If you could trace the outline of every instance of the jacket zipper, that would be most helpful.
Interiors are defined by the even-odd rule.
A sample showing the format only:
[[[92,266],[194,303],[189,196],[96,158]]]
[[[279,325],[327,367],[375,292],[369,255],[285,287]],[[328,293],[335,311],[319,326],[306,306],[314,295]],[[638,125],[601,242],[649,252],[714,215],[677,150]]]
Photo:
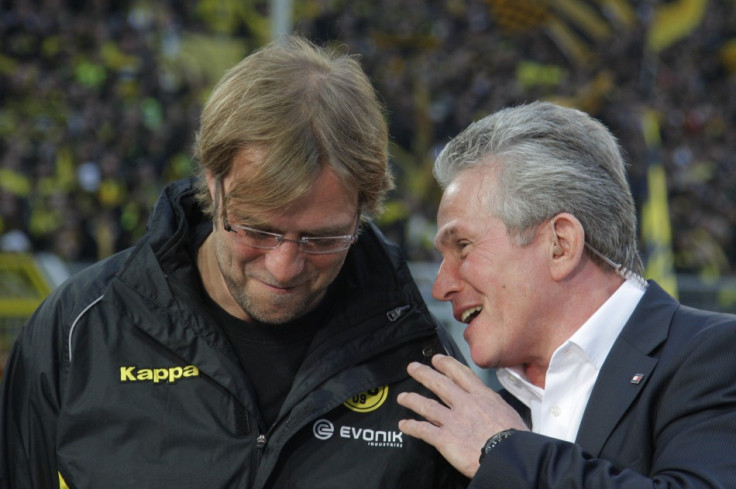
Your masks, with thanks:
[[[257,457],[259,463],[263,455],[263,453],[267,444],[267,436],[264,434],[259,434],[256,439]]]
[[[259,434],[256,440],[256,447],[258,448],[259,452],[259,458],[260,460],[260,455],[262,455],[262,451],[264,450],[267,443],[267,438],[265,434]]]
[[[257,479],[256,473],[258,472],[262,458],[269,440],[268,434],[261,431],[260,425],[256,420],[254,428],[254,433],[258,433],[255,439],[254,464],[255,469],[251,481],[250,487],[254,487],[255,480]],[[393,309],[385,313],[388,320],[392,322],[396,322],[400,319],[412,309],[411,305],[404,304]],[[321,415],[337,407],[339,404],[334,405],[327,405],[312,413],[311,420],[317,419]],[[425,332],[418,333],[404,339],[404,341],[411,341],[417,338],[426,336],[429,333]],[[426,346],[421,353],[428,358],[434,352],[425,353]],[[291,420],[287,419],[287,423],[291,425]]]
[[[390,311],[386,314],[389,321],[394,322],[401,318],[411,307],[410,305],[404,305],[396,308]]]
[[[252,427],[254,435],[256,433],[254,445],[256,449],[252,451],[252,467],[249,485],[250,488],[254,487],[259,470],[260,465],[268,440],[267,435],[262,432],[257,420]]]

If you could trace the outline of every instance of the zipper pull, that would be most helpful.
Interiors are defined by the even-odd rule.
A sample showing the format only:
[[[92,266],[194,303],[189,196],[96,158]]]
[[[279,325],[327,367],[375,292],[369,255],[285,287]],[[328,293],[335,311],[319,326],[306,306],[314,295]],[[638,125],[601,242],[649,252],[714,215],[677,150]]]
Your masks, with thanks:
[[[404,305],[396,308],[395,309],[388,312],[387,315],[388,319],[392,322],[394,322],[404,315],[404,313],[408,311],[408,310],[412,307],[408,305]]]
[[[260,434],[257,438],[256,443],[256,447],[260,450],[262,449],[266,446],[267,442],[267,438],[265,434]]]

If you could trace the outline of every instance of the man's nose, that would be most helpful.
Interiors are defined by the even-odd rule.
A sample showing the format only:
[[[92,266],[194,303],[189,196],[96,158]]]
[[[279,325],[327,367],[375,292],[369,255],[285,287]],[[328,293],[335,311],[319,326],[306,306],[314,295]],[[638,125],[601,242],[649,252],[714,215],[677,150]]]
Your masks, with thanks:
[[[435,299],[443,301],[448,301],[452,299],[452,295],[460,289],[460,283],[456,268],[450,264],[445,260],[443,260],[440,265],[432,290],[432,295]]]
[[[300,249],[299,242],[283,240],[275,249],[267,251],[265,255],[265,261],[266,267],[270,274],[280,283],[287,284],[302,272],[304,268],[304,254]]]

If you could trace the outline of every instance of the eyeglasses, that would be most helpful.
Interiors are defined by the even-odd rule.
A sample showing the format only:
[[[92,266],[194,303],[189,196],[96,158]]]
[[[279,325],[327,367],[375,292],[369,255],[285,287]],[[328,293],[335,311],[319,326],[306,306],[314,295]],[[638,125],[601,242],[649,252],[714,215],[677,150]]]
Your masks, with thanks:
[[[223,193],[222,207],[223,226],[225,230],[236,234],[240,242],[257,249],[272,250],[277,248],[281,243],[286,242],[296,243],[301,251],[310,254],[327,254],[340,252],[350,247],[358,238],[357,234],[334,236],[306,237],[304,236],[297,239],[286,239],[283,234],[270,232],[239,224],[230,225],[225,204],[224,191],[222,181],[220,181],[219,191]]]
[[[301,237],[297,239],[286,239],[283,234],[269,232],[239,224],[231,225],[225,221],[224,226],[225,231],[236,233],[243,243],[258,249],[272,250],[277,248],[283,242],[290,242],[298,244],[301,251],[311,254],[327,254],[342,251],[350,247],[357,239],[357,235],[328,236],[322,237]]]

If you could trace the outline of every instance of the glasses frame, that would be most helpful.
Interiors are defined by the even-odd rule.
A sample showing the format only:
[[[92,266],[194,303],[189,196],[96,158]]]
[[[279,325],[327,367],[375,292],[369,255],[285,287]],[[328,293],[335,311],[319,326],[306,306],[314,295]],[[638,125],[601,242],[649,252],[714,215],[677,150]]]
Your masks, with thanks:
[[[265,239],[275,239],[275,244],[271,245],[258,245],[251,242],[246,242],[247,245],[255,249],[268,250],[273,250],[277,248],[284,242],[289,242],[297,244],[300,251],[308,254],[319,255],[338,253],[348,249],[357,241],[358,237],[356,224],[356,232],[352,234],[331,236],[303,236],[297,239],[293,239],[285,238],[283,233],[275,233],[240,224],[230,224],[225,203],[225,198],[224,185],[222,179],[218,179],[217,193],[223,195],[221,200],[217,194],[215,197],[222,206],[221,216],[224,230],[240,236],[246,236],[238,232],[238,229]],[[343,241],[341,247],[324,251],[311,250],[307,248],[310,242],[314,242],[325,239],[334,240],[336,242]]]

